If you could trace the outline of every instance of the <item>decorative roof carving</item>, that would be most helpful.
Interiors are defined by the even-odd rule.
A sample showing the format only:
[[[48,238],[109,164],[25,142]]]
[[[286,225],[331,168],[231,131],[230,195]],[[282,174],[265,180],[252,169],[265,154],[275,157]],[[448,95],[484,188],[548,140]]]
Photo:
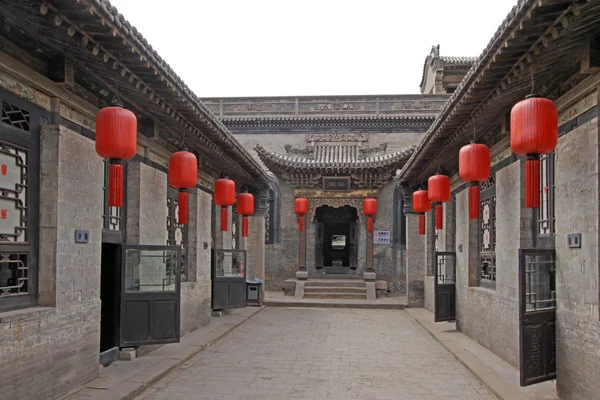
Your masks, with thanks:
[[[306,142],[312,142],[367,142],[369,138],[369,133],[310,133],[306,135]]]

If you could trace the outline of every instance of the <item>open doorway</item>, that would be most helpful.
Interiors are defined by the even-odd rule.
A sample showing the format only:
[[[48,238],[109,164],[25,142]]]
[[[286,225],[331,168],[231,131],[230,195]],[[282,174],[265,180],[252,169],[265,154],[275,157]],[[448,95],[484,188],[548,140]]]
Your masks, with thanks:
[[[100,290],[101,304],[101,325],[100,348],[100,361],[103,365],[107,365],[118,359],[119,343],[120,276],[121,254],[121,244],[102,243],[101,264],[101,286]]]
[[[315,215],[316,225],[316,268],[321,270],[326,273],[341,274],[346,274],[357,269],[357,258],[358,214],[356,208],[349,206],[345,206],[336,208],[325,205],[318,208]]]

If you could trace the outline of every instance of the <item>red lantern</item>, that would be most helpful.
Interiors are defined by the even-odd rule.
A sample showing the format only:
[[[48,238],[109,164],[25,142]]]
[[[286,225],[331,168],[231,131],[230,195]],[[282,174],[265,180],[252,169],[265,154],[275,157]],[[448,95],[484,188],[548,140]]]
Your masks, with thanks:
[[[188,224],[188,189],[193,188],[197,185],[197,159],[195,155],[187,151],[183,150],[172,154],[169,161],[169,181],[171,186],[179,190],[178,201],[178,222],[183,225]]]
[[[243,216],[242,221],[242,236],[247,238],[249,229],[248,228],[248,216],[254,214],[254,196],[249,193],[242,193],[238,195],[237,206],[237,213]]]
[[[511,111],[511,132],[510,136],[512,151],[521,156],[527,156],[526,167],[526,208],[539,208],[540,202],[540,155],[550,153],[555,149],[558,139],[558,118],[556,106],[553,101],[530,94],[526,99],[516,104]]]
[[[418,190],[413,193],[413,210],[419,214],[419,234],[423,236],[426,232],[425,225],[426,220],[425,217],[425,213],[430,211],[431,207],[431,203],[428,196],[428,191],[424,190]]]
[[[137,154],[137,120],[134,114],[130,111],[121,107],[107,107],[100,110],[96,117],[96,138],[95,145],[97,154],[101,157],[109,159],[110,163],[109,175],[108,196],[109,206],[114,207],[122,207],[123,199],[123,168],[122,161],[131,159]]]
[[[451,196],[450,185],[450,178],[445,175],[437,174],[430,177],[428,181],[428,196],[430,201],[436,205],[436,229],[440,230],[443,229],[443,207],[442,203],[449,201]]]
[[[479,219],[480,191],[479,183],[488,179],[490,175],[490,152],[488,146],[481,144],[472,143],[462,147],[459,153],[459,173],[462,179],[466,182],[470,182],[469,193],[469,213],[470,219]]]
[[[220,231],[228,231],[228,207],[233,205],[235,202],[235,183],[231,180],[227,178],[222,178],[216,181],[214,189],[214,200],[215,204],[221,207],[221,212]]]
[[[368,215],[368,232],[371,233],[373,229],[373,222],[372,217],[376,215],[377,209],[377,200],[373,198],[366,198],[363,202],[363,212],[367,217]]]
[[[304,198],[296,198],[295,201],[295,212],[298,216],[299,230],[300,232],[304,231],[304,217],[308,212],[308,199]]]

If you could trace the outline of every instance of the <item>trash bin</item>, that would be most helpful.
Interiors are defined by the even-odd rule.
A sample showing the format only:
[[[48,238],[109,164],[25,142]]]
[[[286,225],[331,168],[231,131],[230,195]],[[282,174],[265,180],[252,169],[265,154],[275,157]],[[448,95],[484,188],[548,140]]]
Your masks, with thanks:
[[[255,276],[255,277],[250,280],[246,280],[247,286],[247,301],[246,306],[262,306],[263,304],[262,287],[263,281]]]

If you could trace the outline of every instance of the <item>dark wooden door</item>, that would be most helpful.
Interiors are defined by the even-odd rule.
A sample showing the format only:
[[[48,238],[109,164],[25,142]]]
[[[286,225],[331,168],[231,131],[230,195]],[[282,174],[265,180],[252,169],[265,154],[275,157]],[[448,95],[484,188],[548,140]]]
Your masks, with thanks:
[[[246,266],[246,250],[215,249],[212,264],[213,269],[212,274],[212,310],[220,310],[234,308],[241,308],[246,306]]]
[[[358,223],[354,222],[350,224],[350,261],[350,265],[351,269],[357,269],[358,265]]]
[[[435,252],[434,277],[434,318],[435,322],[448,321],[456,320],[456,256],[455,252]]]
[[[316,225],[315,240],[316,244],[315,261],[315,265],[316,269],[322,269],[324,260],[323,257],[324,235],[324,224],[317,221]]]
[[[156,344],[177,343],[180,338],[180,266],[181,248],[172,246],[123,246],[121,261],[121,305],[120,328],[120,346],[125,347]]]
[[[554,249],[519,249],[519,311],[520,361],[520,386],[527,386],[556,378],[556,301],[555,278],[555,254]]]

